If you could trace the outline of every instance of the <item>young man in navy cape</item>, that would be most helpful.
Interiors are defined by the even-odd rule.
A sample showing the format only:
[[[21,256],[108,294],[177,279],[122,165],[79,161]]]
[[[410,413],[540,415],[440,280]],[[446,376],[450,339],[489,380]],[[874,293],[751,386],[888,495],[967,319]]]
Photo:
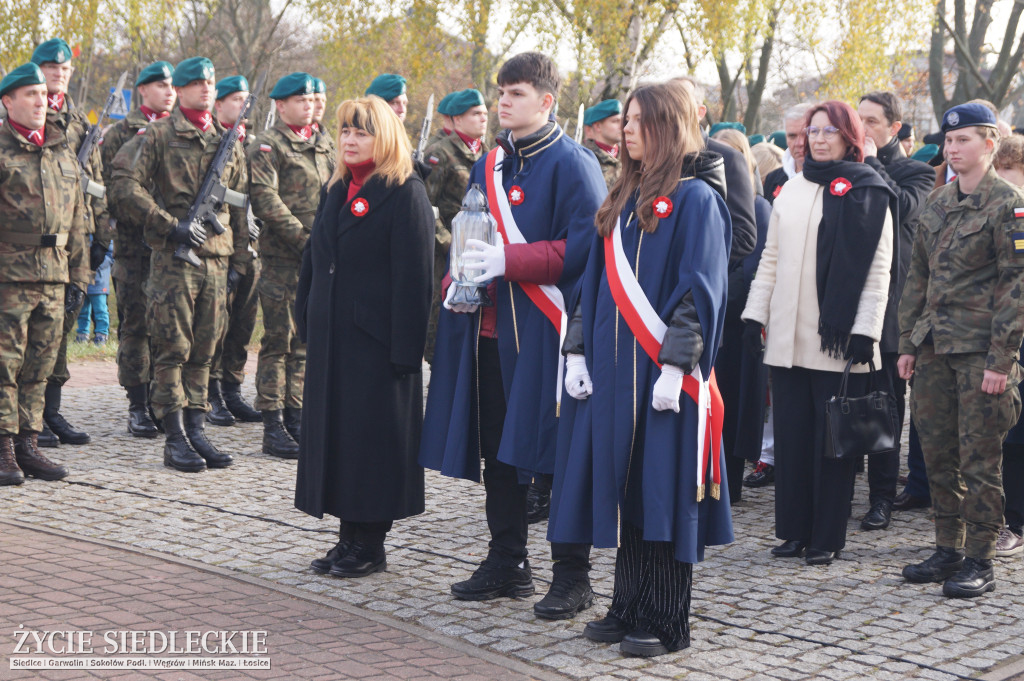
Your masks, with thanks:
[[[482,458],[490,541],[488,556],[469,579],[452,585],[452,594],[462,600],[487,600],[503,596],[524,597],[535,593],[527,552],[527,484],[535,474],[553,474],[562,373],[560,342],[566,325],[565,302],[585,268],[597,210],[607,190],[595,155],[567,137],[551,115],[561,81],[553,60],[539,53],[523,53],[507,61],[498,72],[500,133],[494,150],[474,164],[469,182],[486,190],[489,211],[499,223],[499,245],[475,242],[464,260],[480,272],[475,281],[486,282],[493,307],[452,304],[454,287],[446,277],[420,456],[421,464],[448,476],[479,481]],[[554,580],[549,594],[534,607],[539,616],[551,619],[567,618],[592,605],[587,546],[554,545]]]

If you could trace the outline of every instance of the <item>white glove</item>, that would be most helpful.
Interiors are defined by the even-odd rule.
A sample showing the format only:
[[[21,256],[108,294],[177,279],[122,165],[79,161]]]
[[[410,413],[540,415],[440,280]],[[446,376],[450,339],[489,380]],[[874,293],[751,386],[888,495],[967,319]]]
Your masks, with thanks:
[[[652,393],[652,406],[657,411],[664,411],[671,410],[677,413],[680,411],[680,398],[684,376],[684,373],[681,368],[666,364],[662,366],[661,374],[654,385]]]
[[[584,355],[576,354],[568,354],[565,359],[566,363],[566,369],[564,381],[565,388],[570,396],[578,400],[584,400],[592,394],[593,390],[592,381],[586,367]]]
[[[444,308],[457,313],[472,313],[477,311],[478,305],[462,304],[464,303],[454,304],[450,303],[456,289],[457,284],[453,282],[450,285],[447,291],[443,304]]]
[[[463,254],[463,267],[467,270],[481,270],[481,274],[474,278],[474,282],[483,283],[505,274],[505,264],[504,244],[492,245],[478,239],[467,239],[466,244],[467,249]]]

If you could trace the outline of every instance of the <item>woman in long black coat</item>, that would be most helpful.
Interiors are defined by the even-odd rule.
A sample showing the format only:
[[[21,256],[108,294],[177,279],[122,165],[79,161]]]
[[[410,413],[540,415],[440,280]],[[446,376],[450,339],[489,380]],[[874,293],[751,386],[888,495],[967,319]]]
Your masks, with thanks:
[[[296,317],[299,334],[307,344],[307,365],[295,501],[297,509],[319,518],[328,513],[341,519],[340,541],[325,557],[311,562],[314,571],[345,577],[360,577],[386,569],[383,541],[393,522],[424,511],[424,473],[417,460],[423,416],[421,368],[432,288],[433,214],[422,180],[413,171],[410,145],[400,122],[383,100],[371,97],[344,102],[338,109],[338,162],[335,174],[321,193],[320,207],[304,252],[296,300]]]

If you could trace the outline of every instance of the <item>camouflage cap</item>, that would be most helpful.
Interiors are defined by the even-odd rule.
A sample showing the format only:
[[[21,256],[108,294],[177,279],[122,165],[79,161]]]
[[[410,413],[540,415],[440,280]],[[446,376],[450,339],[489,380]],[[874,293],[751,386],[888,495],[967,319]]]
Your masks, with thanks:
[[[172,79],[172,85],[176,87],[183,87],[196,80],[213,80],[215,76],[215,72],[213,64],[210,60],[204,57],[192,57],[182,61],[175,67]]]
[[[314,94],[315,90],[314,78],[306,72],[293,72],[279,79],[270,93],[269,97],[276,100],[285,99],[294,95],[307,95]]]
[[[482,93],[475,89],[467,89],[451,93],[442,100],[438,107],[438,112],[444,115],[453,116],[461,115],[471,108],[477,106],[481,106],[485,104]]]
[[[225,78],[219,81],[216,85],[216,99],[220,99],[230,94],[237,92],[249,92],[249,85],[247,79],[243,76],[237,75]]]
[[[616,99],[607,99],[589,108],[584,111],[584,125],[592,125],[605,119],[622,113],[622,104]]]
[[[173,76],[174,70],[173,66],[167,61],[157,61],[142,69],[135,83],[136,87],[153,82],[170,79]]]
[[[730,122],[722,121],[712,125],[709,131],[709,136],[713,136],[717,132],[722,130],[731,129],[737,130],[746,136],[746,128],[742,123],[736,122]]]
[[[31,62],[37,65],[41,65],[47,63],[55,63],[60,64],[71,61],[74,55],[68,44],[62,38],[53,38],[42,43],[35,49],[31,57]]]
[[[326,94],[326,86],[325,81],[317,77],[313,77],[313,88],[314,94]]]
[[[406,79],[398,74],[386,74],[377,75],[363,94],[368,95],[375,95],[389,102],[399,96],[406,92]]]
[[[0,82],[0,97],[15,89],[25,86],[34,85],[45,84],[45,79],[39,67],[34,63],[29,62],[18,67],[9,72]]]

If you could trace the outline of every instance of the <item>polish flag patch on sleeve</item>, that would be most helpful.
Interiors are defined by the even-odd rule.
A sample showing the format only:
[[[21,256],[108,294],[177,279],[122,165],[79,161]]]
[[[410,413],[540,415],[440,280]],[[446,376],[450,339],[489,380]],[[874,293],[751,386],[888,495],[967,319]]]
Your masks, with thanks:
[[[1014,218],[1019,219],[1024,219],[1024,207],[1014,207]]]
[[[265,152],[270,152],[272,151],[272,147],[270,145],[266,144],[260,144],[259,149],[260,151]]]
[[[144,135],[146,131],[146,127],[143,127],[139,129],[136,134],[138,136]]]

